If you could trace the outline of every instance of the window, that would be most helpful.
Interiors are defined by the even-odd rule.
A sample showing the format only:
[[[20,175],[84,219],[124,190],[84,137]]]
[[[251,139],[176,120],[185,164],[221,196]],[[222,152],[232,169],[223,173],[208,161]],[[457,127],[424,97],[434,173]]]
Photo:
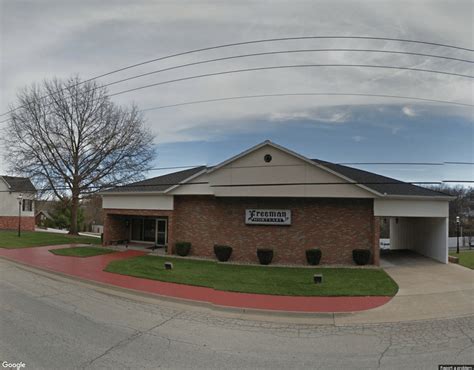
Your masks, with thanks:
[[[22,211],[26,212],[30,212],[33,211],[33,200],[29,199],[23,199],[22,202]]]

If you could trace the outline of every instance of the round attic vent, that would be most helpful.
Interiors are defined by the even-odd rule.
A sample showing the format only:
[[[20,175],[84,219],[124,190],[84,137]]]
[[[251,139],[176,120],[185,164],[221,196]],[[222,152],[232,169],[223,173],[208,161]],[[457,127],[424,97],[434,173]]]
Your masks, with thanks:
[[[264,161],[267,163],[271,162],[272,158],[273,157],[269,154],[266,154],[264,157]]]

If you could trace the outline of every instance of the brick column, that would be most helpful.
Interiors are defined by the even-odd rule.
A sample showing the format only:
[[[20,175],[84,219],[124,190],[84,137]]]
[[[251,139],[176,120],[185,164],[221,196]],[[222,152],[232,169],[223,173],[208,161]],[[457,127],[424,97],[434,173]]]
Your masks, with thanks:
[[[167,244],[168,242],[167,254],[172,256],[174,247],[175,241],[175,228],[174,224],[175,224],[174,216],[175,215],[171,214],[168,217],[168,237]]]
[[[380,217],[374,215],[372,224],[373,226],[373,246],[372,250],[373,258],[373,264],[377,266],[381,265],[380,264],[380,241],[379,243],[380,235]]]
[[[128,229],[126,226],[125,220],[120,218],[116,216],[105,213],[104,216],[104,231],[103,244],[104,246],[109,245],[112,240],[128,239]]]

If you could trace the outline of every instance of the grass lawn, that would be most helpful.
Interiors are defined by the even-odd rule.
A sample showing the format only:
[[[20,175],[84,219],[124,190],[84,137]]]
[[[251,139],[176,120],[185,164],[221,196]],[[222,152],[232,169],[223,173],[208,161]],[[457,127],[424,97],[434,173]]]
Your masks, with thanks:
[[[88,244],[90,243],[95,244],[101,244],[100,238],[87,237],[83,236],[71,236],[66,234],[62,234],[42,232],[22,232],[19,238],[16,231],[0,231],[0,248],[5,248],[10,249],[32,247],[38,246],[55,245],[75,243]]]
[[[103,248],[93,247],[73,247],[71,248],[65,248],[49,250],[52,253],[56,255],[64,256],[87,257],[95,256],[100,255],[116,252],[113,250]]]
[[[382,269],[342,268],[301,268],[279,267],[250,266],[219,264],[212,261],[202,261],[150,256],[141,256],[128,259],[113,261],[106,267],[105,271],[168,282],[215,288],[217,290],[278,295],[313,296],[394,296],[398,290],[398,286]],[[323,284],[317,285],[312,282],[314,273],[323,273]],[[172,261],[174,266],[174,270],[164,270],[164,261]]]
[[[471,269],[474,269],[474,250],[465,250],[467,251],[461,251],[458,255],[456,252],[452,252],[448,253],[452,256],[460,257],[459,258],[459,264],[460,264]]]

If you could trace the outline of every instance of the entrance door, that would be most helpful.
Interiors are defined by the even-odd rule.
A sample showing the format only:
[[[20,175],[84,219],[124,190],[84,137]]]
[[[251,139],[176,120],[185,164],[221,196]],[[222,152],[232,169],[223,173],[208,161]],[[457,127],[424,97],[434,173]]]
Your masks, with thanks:
[[[167,219],[157,219],[156,222],[156,245],[163,246],[167,245]]]
[[[143,240],[149,242],[155,242],[155,240],[156,224],[155,219],[144,219],[144,225]]]

